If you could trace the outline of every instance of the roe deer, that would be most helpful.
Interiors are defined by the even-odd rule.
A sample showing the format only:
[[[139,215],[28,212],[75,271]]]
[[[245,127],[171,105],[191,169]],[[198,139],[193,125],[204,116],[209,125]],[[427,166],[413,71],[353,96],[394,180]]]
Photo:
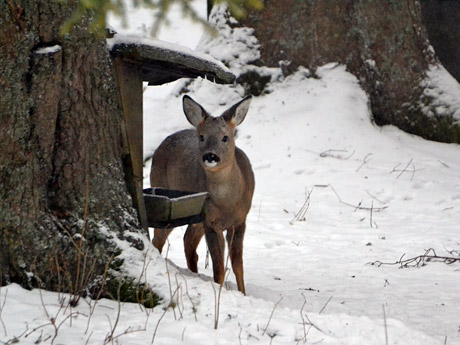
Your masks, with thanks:
[[[213,264],[214,281],[219,284],[223,284],[225,275],[224,260],[225,242],[223,232],[227,231],[226,237],[233,270],[236,278],[238,290],[245,294],[243,271],[243,241],[246,225],[246,217],[251,205],[255,182],[253,173],[249,160],[243,151],[236,147],[234,139],[235,128],[245,119],[252,97],[248,96],[231,107],[218,117],[213,117],[200,105],[188,96],[183,96],[183,109],[187,119],[196,128],[176,132],[165,139],[154,153],[150,177],[151,186],[193,192],[209,192],[209,197],[204,204],[205,220],[197,224],[189,225],[184,236],[185,253],[188,267],[192,272],[197,272],[198,257],[196,249],[203,235],[205,236]],[[153,245],[161,252],[166,240],[172,229],[154,229]]]

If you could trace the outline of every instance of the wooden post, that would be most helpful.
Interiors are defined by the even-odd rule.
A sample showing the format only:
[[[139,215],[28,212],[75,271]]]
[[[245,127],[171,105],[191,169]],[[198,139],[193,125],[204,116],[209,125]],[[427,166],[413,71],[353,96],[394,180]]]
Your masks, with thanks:
[[[141,69],[138,65],[124,61],[122,57],[118,56],[114,61],[117,73],[118,83],[119,84],[124,116],[124,124],[122,129],[124,145],[124,164],[125,174],[129,191],[133,199],[133,206],[137,209],[139,220],[143,228],[147,231],[148,229],[146,211],[143,196],[143,90]]]

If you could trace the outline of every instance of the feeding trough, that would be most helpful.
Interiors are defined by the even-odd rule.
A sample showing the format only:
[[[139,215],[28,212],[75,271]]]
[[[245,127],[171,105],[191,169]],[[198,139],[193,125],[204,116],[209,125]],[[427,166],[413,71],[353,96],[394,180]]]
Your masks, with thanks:
[[[205,201],[208,196],[207,192],[194,193],[160,188],[149,188],[143,190],[144,202],[146,210],[148,226],[158,228],[171,228],[188,224],[198,223],[204,220],[203,206]]]

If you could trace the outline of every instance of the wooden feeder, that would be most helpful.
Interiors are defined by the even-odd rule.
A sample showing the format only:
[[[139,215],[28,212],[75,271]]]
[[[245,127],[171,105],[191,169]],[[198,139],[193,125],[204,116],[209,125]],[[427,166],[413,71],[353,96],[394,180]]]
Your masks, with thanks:
[[[204,218],[202,211],[206,199],[208,195],[208,192],[193,193],[181,191],[171,190],[160,188],[149,188],[144,190],[144,200],[147,212],[147,220],[149,227],[164,228],[168,228],[180,226],[186,224],[191,224],[201,222]]]
[[[123,132],[124,160],[124,166],[127,185],[133,200],[133,205],[137,210],[140,223],[145,230],[149,227],[172,227],[202,221],[201,210],[207,193],[197,193],[200,195],[178,194],[182,192],[143,191],[143,82],[148,82],[148,85],[159,85],[174,81],[180,78],[191,78],[202,77],[215,82],[224,84],[233,83],[236,77],[219,62],[206,55],[197,53],[187,48],[153,40],[132,38],[116,35],[109,42],[109,46],[116,70],[124,116]],[[196,203],[201,204],[199,212],[195,209],[190,213],[189,206]]]

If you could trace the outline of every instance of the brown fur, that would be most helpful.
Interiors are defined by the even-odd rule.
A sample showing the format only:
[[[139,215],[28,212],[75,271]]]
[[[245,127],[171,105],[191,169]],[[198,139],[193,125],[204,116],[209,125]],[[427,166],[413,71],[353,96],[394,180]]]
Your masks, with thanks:
[[[208,191],[210,197],[205,203],[205,222],[188,226],[184,238],[184,245],[188,268],[197,273],[198,256],[195,250],[204,234],[206,239],[213,263],[214,281],[222,285],[225,277],[224,259],[225,243],[223,232],[227,231],[226,235],[232,267],[236,278],[238,290],[245,294],[243,267],[243,242],[246,225],[246,217],[251,205],[255,182],[253,172],[249,160],[243,151],[236,147],[234,140],[235,127],[241,123],[246,115],[251,99],[247,97],[230,108],[219,117],[212,117],[197,103],[185,95],[183,101],[185,116],[196,129],[179,131],[166,138],[154,154],[150,178],[152,187],[159,187],[194,192]],[[153,243],[156,248],[161,251],[172,229],[155,229]]]

